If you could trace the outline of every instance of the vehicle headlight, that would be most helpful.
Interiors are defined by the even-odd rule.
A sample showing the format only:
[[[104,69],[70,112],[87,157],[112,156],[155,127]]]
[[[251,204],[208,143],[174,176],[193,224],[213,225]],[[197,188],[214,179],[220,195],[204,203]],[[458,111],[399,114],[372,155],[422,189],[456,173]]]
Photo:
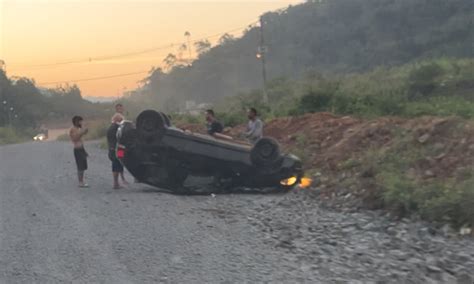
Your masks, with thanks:
[[[296,176],[292,176],[294,177],[291,177],[287,179],[280,181],[281,185],[286,186],[291,186],[295,185],[298,181],[298,178]]]

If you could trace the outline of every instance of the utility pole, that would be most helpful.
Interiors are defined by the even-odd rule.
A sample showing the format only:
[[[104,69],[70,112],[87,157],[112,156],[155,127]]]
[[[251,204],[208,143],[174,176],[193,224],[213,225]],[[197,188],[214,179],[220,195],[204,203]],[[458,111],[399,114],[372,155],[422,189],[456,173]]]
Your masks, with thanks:
[[[5,100],[1,103],[3,104],[4,116],[2,119],[4,120],[3,123],[3,125],[6,125],[7,124],[8,116],[8,110],[7,101]]]
[[[8,118],[9,128],[12,128],[12,114],[14,110],[13,106],[12,108],[11,106],[8,112]]]
[[[268,104],[268,96],[266,87],[267,83],[266,64],[266,54],[267,50],[265,44],[264,38],[263,23],[263,19],[261,15],[260,20],[260,44],[258,49],[257,58],[261,59],[262,65],[262,71],[263,91],[263,100],[264,104]]]

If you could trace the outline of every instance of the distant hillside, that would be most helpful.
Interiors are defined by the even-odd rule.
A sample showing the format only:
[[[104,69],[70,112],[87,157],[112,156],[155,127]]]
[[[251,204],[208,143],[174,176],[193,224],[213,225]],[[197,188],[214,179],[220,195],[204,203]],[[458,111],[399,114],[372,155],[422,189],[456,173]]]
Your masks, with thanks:
[[[115,97],[110,97],[92,96],[87,96],[83,99],[86,100],[90,102],[97,103],[109,103],[113,102],[118,99]]]
[[[264,35],[268,49],[267,58],[268,78],[285,77],[298,77],[305,73],[317,72],[328,73],[349,73],[365,71],[381,65],[390,66],[399,65],[415,60],[440,57],[454,57],[459,58],[474,57],[474,1],[470,0],[314,0],[284,10],[263,15],[264,25]],[[230,96],[262,86],[261,63],[256,57],[257,48],[259,41],[259,29],[255,27],[247,30],[242,38],[223,37],[221,44],[210,49],[206,49],[191,66],[174,66],[170,72],[165,73],[158,69],[151,73],[147,79],[146,94],[133,98],[170,110],[183,105],[186,98],[201,102],[212,102],[224,96]]]

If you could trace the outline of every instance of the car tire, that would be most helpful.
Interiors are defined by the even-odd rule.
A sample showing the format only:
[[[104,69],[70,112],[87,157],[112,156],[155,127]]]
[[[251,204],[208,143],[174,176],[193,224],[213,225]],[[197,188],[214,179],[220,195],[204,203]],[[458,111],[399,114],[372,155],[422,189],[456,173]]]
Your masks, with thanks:
[[[270,138],[262,138],[255,144],[250,153],[250,157],[251,161],[254,166],[265,167],[269,167],[273,166],[281,160],[281,154],[279,144],[274,139]]]
[[[161,140],[161,138],[164,133],[166,126],[166,121],[162,114],[156,111],[152,110],[146,110],[141,112],[137,118],[136,127],[141,140],[146,143],[150,144],[155,142]]]
[[[159,113],[163,116],[165,124],[167,127],[171,127],[171,121],[169,116],[162,112]]]

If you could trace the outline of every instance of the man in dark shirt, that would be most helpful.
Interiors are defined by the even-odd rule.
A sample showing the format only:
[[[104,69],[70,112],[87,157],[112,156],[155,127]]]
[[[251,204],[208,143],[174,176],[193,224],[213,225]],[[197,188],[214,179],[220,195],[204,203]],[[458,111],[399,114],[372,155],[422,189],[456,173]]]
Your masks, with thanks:
[[[223,131],[223,124],[216,120],[214,112],[212,109],[210,109],[206,111],[207,132],[209,135],[213,135],[217,133],[222,133]]]
[[[116,149],[117,139],[117,131],[120,125],[124,118],[120,113],[116,113],[112,118],[112,122],[107,132],[107,139],[109,151],[108,152],[108,156],[112,163],[113,183],[113,189],[120,189],[121,187],[119,183],[119,176],[121,176],[124,184],[127,184],[123,174],[124,170],[123,166],[117,158],[115,153]]]

